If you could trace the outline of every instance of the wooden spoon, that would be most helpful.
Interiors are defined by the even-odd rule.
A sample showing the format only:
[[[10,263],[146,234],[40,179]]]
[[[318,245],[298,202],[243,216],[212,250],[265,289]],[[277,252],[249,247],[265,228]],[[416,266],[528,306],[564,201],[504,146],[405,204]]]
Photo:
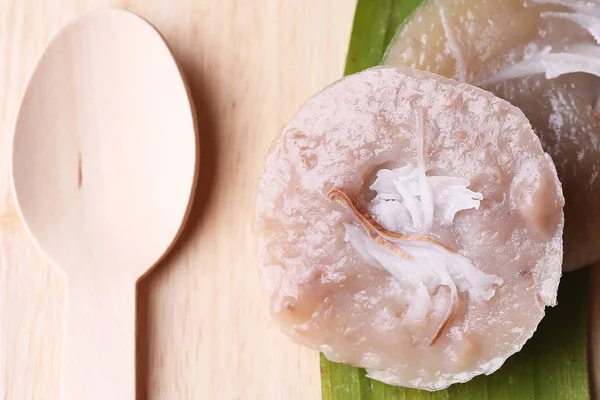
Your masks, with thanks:
[[[13,147],[13,176],[15,193],[23,220],[37,244],[68,278],[68,297],[63,379],[63,398],[75,400],[135,399],[135,297],[137,280],[161,259],[174,243],[188,214],[196,180],[198,150],[193,111],[183,78],[168,48],[157,31],[139,17],[121,10],[107,9],[87,14],[66,26],[50,43],[35,70],[25,93],[18,117]]]

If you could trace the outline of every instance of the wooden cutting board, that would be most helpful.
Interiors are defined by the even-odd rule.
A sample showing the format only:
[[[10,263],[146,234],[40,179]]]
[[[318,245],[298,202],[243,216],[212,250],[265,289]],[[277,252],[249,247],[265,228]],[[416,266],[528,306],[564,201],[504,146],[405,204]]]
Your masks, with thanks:
[[[320,395],[318,354],[290,343],[266,320],[254,256],[255,241],[252,231],[254,188],[270,143],[306,98],[342,75],[356,0],[333,1],[311,0],[113,0],[0,0],[0,398],[5,400],[58,399],[66,283],[58,271],[51,267],[31,244],[17,215],[9,184],[10,145],[20,97],[29,76],[51,35],[76,15],[100,6],[116,6],[138,13],[156,26],[166,39],[189,82],[197,108],[201,146],[200,184],[189,224],[172,254],[138,286],[139,309],[138,376],[140,399],[317,399]]]

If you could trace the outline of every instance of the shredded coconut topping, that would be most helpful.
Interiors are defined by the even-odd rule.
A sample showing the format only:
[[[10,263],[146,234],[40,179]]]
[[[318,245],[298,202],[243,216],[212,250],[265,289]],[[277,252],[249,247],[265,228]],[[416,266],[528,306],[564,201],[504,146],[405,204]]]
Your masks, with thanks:
[[[600,9],[598,5],[597,1],[591,1],[565,0],[533,0],[534,3],[541,4],[546,4],[565,7],[575,12],[586,15],[590,14],[600,18]]]
[[[466,64],[458,43],[454,34],[451,26],[448,21],[445,9],[438,0],[437,7],[444,30],[446,37],[448,45],[452,54],[455,59],[455,65],[457,76],[457,80],[461,82],[466,82],[467,77]]]
[[[588,2],[557,0],[532,0],[536,3],[562,6],[572,12],[542,12],[541,16],[548,19],[555,18],[570,20],[578,25],[592,36],[596,44],[575,43],[558,52],[554,52],[550,46],[546,46],[530,54],[526,53],[524,58],[521,62],[505,67],[492,76],[473,83],[478,86],[493,84],[512,79],[545,73],[546,79],[553,79],[565,74],[580,72],[592,74],[600,77],[600,48],[596,45],[600,45],[600,6],[596,3]]]
[[[378,193],[369,205],[370,213],[361,208],[354,196],[344,189],[334,188],[328,193],[328,198],[342,203],[351,210],[362,227],[345,223],[346,238],[366,263],[377,268],[383,268],[399,281],[407,283],[415,289],[409,298],[410,306],[404,317],[409,322],[424,321],[434,309],[434,298],[442,287],[447,287],[450,297],[450,305],[434,336],[430,340],[429,345],[435,344],[456,308],[460,292],[467,292],[476,301],[489,301],[495,294],[494,285],[502,285],[504,280],[494,275],[486,274],[473,265],[470,259],[430,237],[431,229],[435,226],[447,226],[452,224],[458,212],[469,209],[478,209],[483,196],[468,189],[470,182],[465,179],[447,176],[427,176],[433,167],[426,168],[424,147],[425,129],[423,108],[416,111],[415,143],[416,147],[416,166],[410,165],[393,170],[385,169],[378,171],[376,180],[370,188]]]
[[[600,19],[598,16],[594,16],[590,15],[577,13],[559,12],[544,12],[540,15],[545,18],[560,18],[570,20],[576,23],[589,32],[593,37],[597,44],[600,44]]]

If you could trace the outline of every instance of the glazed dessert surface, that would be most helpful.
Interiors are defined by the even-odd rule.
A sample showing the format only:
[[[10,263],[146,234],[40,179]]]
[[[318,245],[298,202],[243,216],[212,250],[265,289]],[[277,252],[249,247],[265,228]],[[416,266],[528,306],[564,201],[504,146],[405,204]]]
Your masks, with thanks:
[[[563,198],[554,166],[520,110],[480,89],[409,68],[379,67],[342,79],[308,101],[275,142],[261,178],[257,203],[257,226],[260,236],[261,275],[271,314],[286,333],[299,343],[321,350],[329,359],[367,368],[371,377],[391,384],[434,390],[495,370],[530,337],[543,315],[545,305],[555,305],[562,258]]]

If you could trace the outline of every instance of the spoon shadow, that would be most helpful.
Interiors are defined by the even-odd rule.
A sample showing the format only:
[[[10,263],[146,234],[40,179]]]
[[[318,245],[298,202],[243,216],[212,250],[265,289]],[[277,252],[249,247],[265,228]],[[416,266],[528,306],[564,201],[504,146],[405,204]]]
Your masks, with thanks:
[[[136,314],[136,400],[146,400],[153,391],[154,384],[150,372],[149,362],[151,355],[152,332],[150,327],[157,326],[149,306],[149,300],[152,295],[152,282],[159,276],[166,272],[165,264],[169,265],[169,260],[183,248],[187,247],[189,242],[201,228],[204,223],[205,211],[212,200],[216,176],[218,147],[217,138],[218,133],[213,102],[215,89],[201,72],[201,68],[191,61],[180,55],[177,59],[182,73],[186,80],[196,113],[196,123],[200,149],[199,156],[200,163],[197,178],[197,183],[189,216],[186,224],[173,248],[159,264],[137,282],[137,291]]]

